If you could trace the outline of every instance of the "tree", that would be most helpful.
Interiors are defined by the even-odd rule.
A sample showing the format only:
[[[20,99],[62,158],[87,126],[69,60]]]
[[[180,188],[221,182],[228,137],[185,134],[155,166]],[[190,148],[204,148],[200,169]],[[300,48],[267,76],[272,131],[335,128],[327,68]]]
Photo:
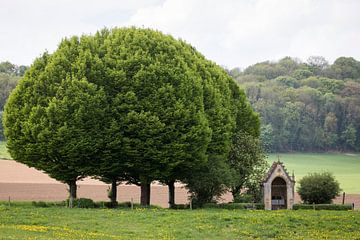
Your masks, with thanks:
[[[341,190],[339,184],[332,174],[328,172],[324,172],[322,173],[313,173],[303,177],[299,182],[299,186],[297,190],[302,200],[306,203],[311,204],[313,203],[318,204],[322,204],[331,203],[334,198],[339,195]]]
[[[0,73],[6,74],[8,75],[23,76],[25,72],[28,68],[27,66],[22,65],[18,66],[7,61],[0,63]]]
[[[232,182],[230,186],[230,191],[235,199],[246,186],[250,186],[255,194],[256,188],[255,190],[253,186],[254,179],[258,179],[264,176],[264,171],[267,165],[264,154],[261,147],[261,144],[258,138],[246,133],[242,132],[237,132],[233,138],[228,160],[232,171]]]
[[[187,172],[193,167],[207,161],[206,151],[211,134],[204,111],[204,104],[202,82],[208,80],[211,76],[202,77],[200,72],[197,68],[211,68],[208,61],[189,45],[159,32],[146,29],[128,28],[130,29],[113,29],[104,43],[104,48],[108,50],[104,63],[116,77],[108,76],[118,83],[111,86],[112,94],[111,114],[113,123],[110,132],[115,136],[106,140],[108,147],[108,154],[114,163],[123,167],[126,181],[141,186],[141,204],[146,205],[150,204],[150,183],[155,180],[159,180],[169,185],[170,195],[169,203],[174,204],[174,181],[182,179]]]
[[[35,61],[30,71],[19,84],[11,95],[5,107],[4,120],[5,134],[7,138],[7,146],[11,155],[15,160],[45,172],[54,178],[69,185],[70,199],[70,207],[76,195],[76,181],[88,175],[92,162],[96,161],[101,149],[102,121],[106,104],[103,90],[83,79],[78,79],[74,76],[69,76],[59,77],[53,66],[61,66],[56,59],[58,53],[51,56],[45,54]]]
[[[192,196],[192,200],[200,206],[205,203],[215,201],[226,191],[227,187],[231,180],[230,168],[226,160],[229,152],[231,140],[231,135],[235,122],[235,117],[231,111],[231,93],[230,84],[232,83],[236,85],[230,77],[220,68],[209,63],[200,69],[202,73],[202,78],[208,81],[203,81],[204,97],[204,106],[206,118],[208,119],[209,125],[212,131],[211,140],[208,145],[206,153],[208,157],[208,161],[203,164],[198,164],[189,172],[184,180]]]
[[[321,75],[324,71],[326,69],[329,67],[329,63],[328,62],[324,57],[320,56],[310,56],[307,60],[308,66],[309,64],[310,71],[317,75]]]
[[[17,66],[13,64],[8,61],[4,62],[1,62],[0,65],[0,73],[5,73],[10,75],[11,74],[15,73],[16,67]]]
[[[1,74],[0,72],[0,111],[3,111],[5,103],[9,96],[11,92],[16,86],[18,84],[19,78],[19,77],[6,74]]]
[[[360,78],[360,62],[351,57],[340,57],[335,60],[335,61],[333,65],[331,66],[330,71],[331,77],[334,77],[338,79],[345,79],[349,78],[352,79],[356,79]]]

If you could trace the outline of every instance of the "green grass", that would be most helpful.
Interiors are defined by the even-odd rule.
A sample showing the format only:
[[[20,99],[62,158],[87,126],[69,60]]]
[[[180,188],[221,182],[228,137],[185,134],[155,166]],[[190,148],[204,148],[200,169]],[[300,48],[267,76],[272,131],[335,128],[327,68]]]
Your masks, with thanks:
[[[121,210],[99,209],[88,209],[46,208],[38,208],[23,205],[9,207],[0,204],[0,233],[1,239],[360,239],[360,211],[314,211],[310,210],[286,211],[275,211],[223,210],[215,209],[201,210],[180,210],[154,209]]]
[[[296,180],[300,180],[303,176],[309,173],[317,172],[328,171],[332,172],[340,184],[340,187],[347,193],[355,193],[360,194],[360,154],[319,154],[313,153],[305,154],[303,153],[295,154],[280,154],[280,161],[284,162],[285,166],[291,175],[293,170],[295,175]],[[277,155],[274,154],[269,156],[269,162],[271,165],[272,162],[277,160]]]
[[[6,148],[6,142],[2,141],[0,141],[0,159],[11,159],[11,157]]]

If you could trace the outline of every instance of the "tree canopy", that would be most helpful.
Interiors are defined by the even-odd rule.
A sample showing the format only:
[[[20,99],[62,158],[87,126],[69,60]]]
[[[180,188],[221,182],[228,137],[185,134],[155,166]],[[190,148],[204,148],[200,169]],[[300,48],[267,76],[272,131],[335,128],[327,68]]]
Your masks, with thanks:
[[[246,94],[255,110],[259,113],[261,118],[262,140],[266,148],[272,152],[301,151],[360,151],[360,62],[351,57],[339,57],[333,64],[329,64],[323,57],[315,56],[309,58],[307,62],[303,62],[297,59],[286,57],[276,62],[267,61],[250,66],[242,71],[228,71],[245,88]]]

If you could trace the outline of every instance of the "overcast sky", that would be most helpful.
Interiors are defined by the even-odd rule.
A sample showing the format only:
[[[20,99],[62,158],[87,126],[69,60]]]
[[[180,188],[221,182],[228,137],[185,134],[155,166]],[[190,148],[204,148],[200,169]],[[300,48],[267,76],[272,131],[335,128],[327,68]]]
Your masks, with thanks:
[[[8,60],[16,64],[30,65],[34,59],[46,50],[53,52],[63,37],[84,34],[91,34],[104,27],[127,26],[149,27],[185,40],[195,47],[209,59],[229,68],[238,67],[243,68],[254,63],[266,60],[277,60],[285,56],[297,57],[305,61],[310,56],[323,56],[331,62],[340,56],[352,56],[360,61],[360,1],[355,0],[209,0],[45,0],[0,0],[0,61]]]

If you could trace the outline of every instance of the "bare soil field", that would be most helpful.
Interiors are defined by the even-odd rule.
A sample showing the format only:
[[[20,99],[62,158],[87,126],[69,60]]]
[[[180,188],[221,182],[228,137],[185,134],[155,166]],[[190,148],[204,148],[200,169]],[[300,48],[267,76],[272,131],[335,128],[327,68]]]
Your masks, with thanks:
[[[11,160],[0,160],[0,200],[6,200],[10,199],[16,201],[61,201],[66,199],[68,195],[67,186],[51,178],[42,172]],[[107,190],[110,186],[95,179],[87,178],[78,182],[78,197],[90,198],[96,201],[107,201]],[[135,203],[139,202],[140,196],[140,188],[135,185],[125,185],[118,186],[118,201],[121,202],[133,200]],[[167,187],[159,184],[154,183],[151,189],[151,204],[160,206],[167,207],[168,194]],[[180,183],[176,187],[175,198],[177,204],[188,203],[188,194],[185,188]],[[347,194],[345,201],[347,203],[355,203],[355,209],[360,209],[360,194]],[[231,194],[227,194],[223,196],[223,202],[228,202],[232,200]],[[342,203],[342,197],[335,198],[335,203]],[[300,203],[300,198],[297,194],[295,201]]]

